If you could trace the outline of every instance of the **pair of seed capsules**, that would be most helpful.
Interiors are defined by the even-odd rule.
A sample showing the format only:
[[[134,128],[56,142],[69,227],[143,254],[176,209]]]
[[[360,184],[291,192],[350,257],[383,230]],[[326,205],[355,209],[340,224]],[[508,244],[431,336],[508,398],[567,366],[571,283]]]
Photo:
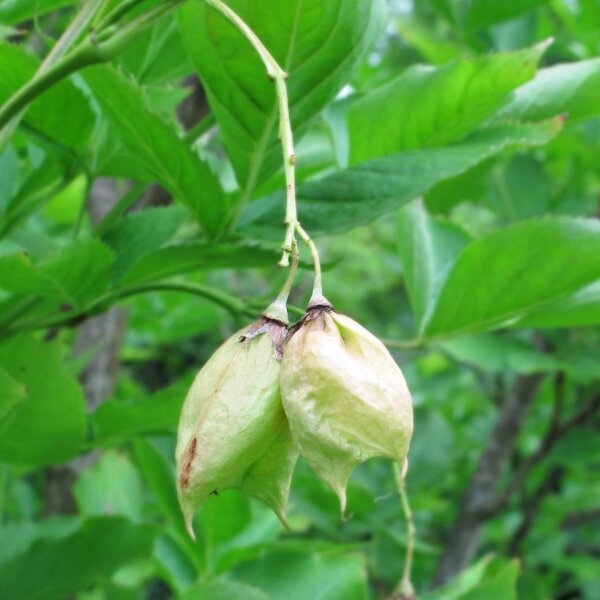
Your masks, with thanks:
[[[192,519],[199,507],[208,497],[225,489],[236,488],[270,506],[285,525],[289,491],[293,472],[299,455],[339,497],[342,515],[345,511],[347,482],[355,465],[374,457],[388,457],[404,466],[413,429],[412,400],[402,373],[382,342],[353,320],[335,311],[324,297],[311,301],[305,316],[288,331],[287,324],[266,316],[232,336],[212,356],[197,375],[185,400],[180,418],[176,451],[178,496],[188,531],[193,538]]]

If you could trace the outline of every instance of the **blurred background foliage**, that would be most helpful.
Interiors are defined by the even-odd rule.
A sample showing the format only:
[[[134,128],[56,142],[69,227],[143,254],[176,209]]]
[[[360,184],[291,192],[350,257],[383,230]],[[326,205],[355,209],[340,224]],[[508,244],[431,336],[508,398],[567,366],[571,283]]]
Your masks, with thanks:
[[[325,291],[337,309],[358,320],[385,341],[403,369],[414,396],[416,422],[407,483],[417,531],[413,580],[422,600],[593,600],[600,597],[600,384],[600,204],[600,3],[596,0],[429,0],[301,1],[231,0],[288,70],[293,125],[298,139],[299,217],[318,241],[325,263]],[[186,537],[174,487],[174,437],[180,406],[193,376],[222,340],[257,316],[278,290],[286,274],[276,270],[283,211],[283,188],[273,90],[251,48],[220,16],[193,0],[184,3],[140,1],[117,24],[122,28],[161,5],[169,8],[102,65],[79,70],[44,93],[0,136],[0,598],[7,600],[259,599],[340,600],[390,597],[402,571],[407,535],[390,463],[376,459],[356,469],[349,488],[349,519],[341,521],[334,497],[302,463],[294,474],[288,532],[266,508],[234,491],[210,499],[196,518],[197,544]],[[40,63],[87,5],[105,15],[126,1],[0,0],[0,103],[32,79]],[[311,291],[311,274],[303,268],[291,300],[299,317]]]

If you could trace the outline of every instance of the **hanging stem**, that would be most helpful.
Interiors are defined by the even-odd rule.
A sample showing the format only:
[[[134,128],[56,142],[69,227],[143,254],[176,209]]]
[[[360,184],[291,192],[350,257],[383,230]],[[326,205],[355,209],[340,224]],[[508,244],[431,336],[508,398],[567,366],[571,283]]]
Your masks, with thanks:
[[[294,229],[309,248],[313,261],[315,274],[311,301],[318,300],[323,298],[322,281],[322,274],[320,260],[316,245],[304,229],[303,229],[298,221],[296,221]]]
[[[299,263],[299,254],[295,238],[292,242],[292,263],[285,282],[280,292],[277,297],[265,311],[262,315],[280,321],[287,324],[289,321],[287,307],[287,303],[297,271]]]
[[[412,567],[416,534],[412,512],[408,498],[405,481],[406,473],[406,465],[402,470],[398,464],[394,462],[394,474],[398,493],[400,497],[402,509],[406,520],[407,534],[407,538],[406,555],[402,577],[395,591],[395,596],[403,600],[413,600],[416,598],[411,579]]]
[[[289,110],[289,103],[286,84],[284,79],[275,79],[280,115],[280,137],[283,149],[284,167],[286,186],[286,215],[285,219],[286,231],[282,248],[283,254],[279,264],[283,267],[287,267],[289,263],[289,258],[293,250],[295,232],[298,222],[296,200],[295,167],[296,159],[295,155]]]
[[[299,254],[296,241],[294,240],[292,243],[292,264],[285,283],[278,296],[277,299],[284,304],[287,304],[287,300],[288,300],[299,264]]]
[[[289,108],[289,103],[286,82],[288,75],[280,66],[258,37],[242,19],[221,0],[204,0],[207,4],[213,7],[238,28],[256,50],[265,66],[268,75],[275,83],[280,118],[279,135],[282,145],[286,186],[286,198],[285,235],[282,247],[283,254],[278,264],[286,269],[290,264],[290,258],[293,254],[296,241],[295,237],[296,232],[308,246],[312,254],[315,267],[315,288],[321,295],[321,279],[320,264],[317,248],[300,226],[298,219],[296,201],[295,166],[296,160]]]

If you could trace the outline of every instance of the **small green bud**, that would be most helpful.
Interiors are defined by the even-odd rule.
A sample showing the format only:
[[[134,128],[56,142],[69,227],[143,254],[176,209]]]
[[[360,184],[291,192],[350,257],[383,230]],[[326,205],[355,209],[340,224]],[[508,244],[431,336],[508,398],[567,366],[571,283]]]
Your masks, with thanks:
[[[342,514],[345,510],[347,482],[355,465],[372,457],[388,457],[403,465],[406,459],[413,428],[412,401],[403,374],[381,341],[351,319],[333,311],[331,305],[325,302],[312,304],[302,321],[292,331],[282,362],[281,380],[282,400],[292,433],[299,446],[301,455],[318,475],[333,489],[340,499]]]
[[[178,494],[187,528],[193,538],[192,519],[199,506],[211,495],[229,488],[237,488],[269,505],[286,526],[286,510],[291,477],[299,453],[291,436],[282,406],[280,392],[280,361],[287,329],[283,323],[267,318],[263,318],[251,326],[234,335],[219,348],[199,372],[185,400],[180,419],[176,452]]]

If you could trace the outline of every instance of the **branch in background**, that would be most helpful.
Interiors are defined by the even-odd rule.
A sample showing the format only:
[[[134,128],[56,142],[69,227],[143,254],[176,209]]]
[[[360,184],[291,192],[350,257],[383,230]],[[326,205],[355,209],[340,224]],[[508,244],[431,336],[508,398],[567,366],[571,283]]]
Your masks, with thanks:
[[[484,450],[463,499],[459,513],[440,561],[433,582],[434,586],[439,586],[449,581],[468,566],[479,548],[482,525],[492,513],[496,505],[496,486],[510,459],[519,433],[522,429],[527,415],[543,379],[543,375],[536,374],[518,377],[512,389],[505,397],[487,446]]]
[[[571,431],[589,421],[600,409],[600,394],[563,423],[554,419],[538,450],[525,461],[519,470],[515,479],[519,478],[518,485],[512,485],[505,491],[505,497],[524,485],[526,476],[534,466],[540,463],[550,452],[559,440]],[[522,543],[533,526],[541,504],[547,495],[559,491],[561,481],[564,474],[564,468],[555,466],[550,469],[546,477],[531,495],[524,498],[522,505],[523,520],[513,535],[507,547],[507,552],[512,555],[517,554]],[[582,519],[569,518],[565,520],[564,527],[576,527],[599,518],[600,511],[590,511],[583,515],[579,515]]]
[[[81,373],[81,381],[84,391],[89,411],[93,411],[105,400],[113,394],[118,371],[118,359],[123,340],[126,324],[126,310],[116,305],[105,313],[92,318],[81,325],[77,332],[74,351],[76,355],[82,355],[89,352],[96,351]]]
[[[600,395],[590,401],[579,411],[564,422],[560,422],[560,415],[555,408],[554,415],[549,428],[537,450],[522,462],[506,489],[498,498],[495,513],[507,505],[512,495],[524,486],[526,478],[533,468],[542,462],[552,450],[558,441],[574,429],[584,424],[600,409]],[[562,392],[554,396],[561,399],[554,404],[562,403]]]
[[[571,431],[584,424],[600,410],[600,395],[593,398],[571,417],[562,422],[561,418],[564,402],[564,374],[558,374],[555,379],[555,388],[553,412],[548,429],[537,450],[525,459],[517,469],[510,482],[502,492],[497,491],[496,484],[507,465],[515,446],[517,437],[523,426],[526,414],[533,401],[542,376],[531,375],[518,380],[508,400],[503,403],[500,414],[489,443],[482,456],[468,489],[449,544],[440,562],[434,583],[439,586],[451,579],[467,566],[475,554],[479,545],[481,529],[484,523],[505,508],[514,494],[523,490],[529,473],[545,459],[560,440]],[[523,505],[523,521],[508,546],[514,553],[532,527],[535,515],[545,496],[555,490],[563,470],[554,466],[546,479]],[[516,405],[520,399],[523,405]]]
[[[113,307],[108,311],[85,321],[78,327],[74,351],[76,355],[94,352],[81,374],[80,378],[85,394],[87,410],[91,412],[112,395],[118,373],[118,359],[126,325],[126,311],[121,307]],[[62,466],[46,470],[44,506],[44,512],[46,516],[54,514],[71,514],[76,512],[76,505],[72,492],[72,486],[82,471],[97,459],[97,452],[82,457]],[[119,199],[118,187],[115,180],[102,178],[95,181],[91,188],[87,205],[92,223],[96,223],[105,216]]]
[[[544,500],[547,495],[559,491],[564,472],[563,468],[554,466],[548,473],[544,479],[537,487],[531,495],[525,497],[522,503],[521,512],[523,517],[521,523],[511,538],[507,546],[507,553],[510,555],[515,555],[519,553],[520,546],[526,538],[534,524],[540,508]]]
[[[568,529],[575,528],[595,522],[600,520],[600,508],[598,508],[569,515],[565,518],[561,526],[561,529]]]
[[[481,517],[487,517],[497,509],[496,487],[507,465],[512,454],[519,434],[523,428],[527,416],[544,376],[540,374],[519,376],[512,389],[504,400],[489,442],[481,457],[466,498],[465,509]]]
[[[81,374],[81,382],[83,386],[88,410],[93,411],[114,392],[114,387],[118,372],[118,359],[126,325],[126,311],[121,307],[115,306],[106,312],[89,319],[78,327],[74,349],[75,355],[81,355],[97,349]],[[120,193],[116,180],[105,178],[98,178],[91,187],[88,208],[92,224],[96,224],[106,216],[118,201]]]
[[[553,409],[548,429],[536,451],[527,457],[517,468],[515,474],[511,477],[511,481],[506,487],[504,491],[497,494],[494,506],[490,508],[490,512],[495,514],[505,507],[514,493],[522,489],[526,478],[530,471],[545,458],[560,436],[560,424],[562,411],[564,403],[564,388],[565,380],[563,372],[555,375],[554,382]]]

